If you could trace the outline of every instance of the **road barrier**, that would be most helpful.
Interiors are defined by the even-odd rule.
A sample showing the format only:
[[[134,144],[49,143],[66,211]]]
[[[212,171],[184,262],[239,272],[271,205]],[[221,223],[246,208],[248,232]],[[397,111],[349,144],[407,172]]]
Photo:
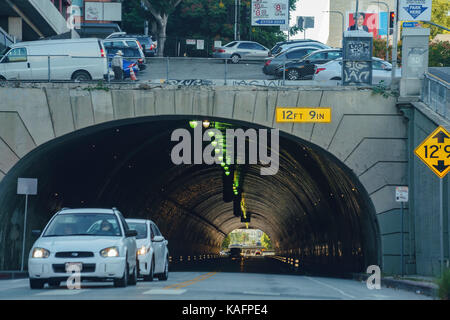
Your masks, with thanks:
[[[424,78],[422,92],[421,100],[431,109],[446,119],[450,119],[450,84],[434,75],[427,73]]]

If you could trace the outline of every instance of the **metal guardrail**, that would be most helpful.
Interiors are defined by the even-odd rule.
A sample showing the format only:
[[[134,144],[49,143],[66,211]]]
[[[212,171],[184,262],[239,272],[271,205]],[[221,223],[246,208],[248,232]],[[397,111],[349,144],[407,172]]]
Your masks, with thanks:
[[[229,76],[229,67],[231,59],[229,58],[212,58],[190,57],[145,57],[147,67],[148,66],[155,62],[164,63],[165,65],[165,80],[168,84],[171,80],[176,80],[171,75],[173,64],[179,61],[192,61],[209,63],[214,62],[219,62],[223,63],[223,74],[214,79],[223,79],[225,85],[233,81]],[[28,54],[27,57],[39,57],[46,58],[47,62],[47,75],[46,79],[42,79],[30,80],[33,81],[48,81],[46,82],[58,81],[70,82],[74,80],[60,80],[52,78],[52,62],[59,57],[67,57],[81,59],[105,59],[105,57],[91,56],[78,56],[65,54],[57,55],[32,55]],[[282,76],[279,80],[280,84],[284,86],[286,81],[286,77],[285,66],[288,61],[284,59],[283,64],[283,69]],[[109,64],[112,58],[108,57],[107,70],[108,79],[104,79],[109,83],[112,80],[109,76],[111,68]],[[129,57],[123,56],[123,60],[137,61],[139,57]],[[261,62],[258,60],[245,60],[242,62]],[[194,75],[192,75],[192,79],[202,78]],[[20,81],[28,81],[24,79],[13,79]],[[249,81],[254,79],[246,79]],[[86,69],[86,71],[90,71]]]
[[[423,86],[422,90],[421,99],[428,107],[438,114],[447,119],[450,119],[450,84],[447,82],[431,74],[426,73],[423,82]]]

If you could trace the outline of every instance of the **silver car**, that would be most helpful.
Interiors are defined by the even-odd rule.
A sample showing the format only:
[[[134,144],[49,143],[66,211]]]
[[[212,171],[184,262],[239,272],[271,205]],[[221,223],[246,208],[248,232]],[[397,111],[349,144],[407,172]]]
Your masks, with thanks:
[[[317,65],[316,68],[313,80],[319,82],[327,82],[331,80],[341,81],[342,77],[342,58],[337,59],[321,65]],[[391,84],[392,71],[392,65],[388,62],[376,57],[372,57],[372,85],[383,84],[387,86]],[[396,79],[401,77],[401,68],[396,69],[396,73],[395,77]]]
[[[237,63],[241,60],[263,60],[268,57],[269,53],[269,49],[263,46],[256,42],[250,41],[233,41],[221,47],[217,47],[213,49],[213,57],[216,58],[226,59],[230,59],[232,63]]]

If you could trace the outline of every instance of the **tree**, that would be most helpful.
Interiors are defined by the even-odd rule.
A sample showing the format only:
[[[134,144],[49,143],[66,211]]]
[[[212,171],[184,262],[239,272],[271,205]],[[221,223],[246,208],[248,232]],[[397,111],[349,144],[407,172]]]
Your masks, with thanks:
[[[433,0],[432,3],[433,7],[432,8],[432,17],[431,21],[437,24],[444,26],[448,28],[450,25],[450,14],[449,16],[450,8],[450,4],[449,0]],[[431,37],[434,38],[437,34],[442,33],[450,33],[449,31],[447,31],[431,25],[430,29]]]
[[[150,12],[155,19],[158,39],[158,56],[163,56],[164,52],[164,47],[166,39],[166,31],[169,15],[175,11],[176,7],[180,4],[182,0],[142,0],[144,5]]]
[[[272,249],[272,245],[271,240],[267,234],[266,233],[262,233],[264,234],[261,237],[261,242],[262,246],[266,248],[267,249]]]
[[[231,242],[231,238],[230,234],[228,234],[223,241],[222,245],[222,249],[227,249]]]

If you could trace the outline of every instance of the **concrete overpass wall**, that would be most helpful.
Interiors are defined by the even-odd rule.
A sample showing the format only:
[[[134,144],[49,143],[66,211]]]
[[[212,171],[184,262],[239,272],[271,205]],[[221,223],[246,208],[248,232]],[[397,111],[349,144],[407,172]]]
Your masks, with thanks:
[[[405,261],[410,263],[411,267],[416,263],[416,270],[410,271],[422,274],[438,276],[440,272],[440,237],[439,205],[440,197],[439,179],[414,153],[414,149],[440,125],[450,131],[450,122],[432,111],[419,101],[412,104],[400,105],[401,109],[408,119],[409,153],[408,151],[409,163],[408,174],[410,190],[410,199],[409,203],[412,219],[405,222],[405,230],[412,229],[411,236],[405,234],[405,241],[412,250],[406,251],[407,255]],[[444,264],[447,265],[450,257],[450,226],[449,222],[450,216],[450,180],[448,174],[443,180],[443,198],[444,212],[443,216],[444,244]]]
[[[242,121],[275,128],[316,145],[331,153],[353,171],[367,191],[375,208],[380,231],[382,270],[387,273],[400,273],[400,233],[399,204],[395,202],[394,191],[396,185],[406,185],[407,160],[406,122],[397,108],[395,99],[372,94],[371,90],[347,89],[285,89],[249,87],[183,87],[171,86],[143,87],[131,86],[105,90],[86,90],[88,85],[72,84],[50,84],[46,85],[28,85],[36,87],[5,87],[0,89],[0,181],[21,158],[38,146],[75,130],[114,120],[160,115],[212,116]],[[275,106],[319,106],[332,108],[332,124],[279,124],[275,122]]]

